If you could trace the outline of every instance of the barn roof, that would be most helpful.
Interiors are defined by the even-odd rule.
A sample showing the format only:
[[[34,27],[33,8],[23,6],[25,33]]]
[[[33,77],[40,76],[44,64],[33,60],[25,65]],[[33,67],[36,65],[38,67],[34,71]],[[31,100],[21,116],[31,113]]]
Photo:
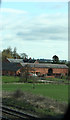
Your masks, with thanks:
[[[7,58],[8,61],[12,63],[23,63],[23,59],[19,59]]]
[[[33,63],[21,63],[21,64],[23,67],[27,64],[31,67],[42,68],[68,68],[68,66],[64,64],[48,64],[36,63],[37,64]]]
[[[20,69],[22,67],[18,66],[18,63],[11,63],[3,62],[2,65],[2,70],[11,71],[16,71]]]

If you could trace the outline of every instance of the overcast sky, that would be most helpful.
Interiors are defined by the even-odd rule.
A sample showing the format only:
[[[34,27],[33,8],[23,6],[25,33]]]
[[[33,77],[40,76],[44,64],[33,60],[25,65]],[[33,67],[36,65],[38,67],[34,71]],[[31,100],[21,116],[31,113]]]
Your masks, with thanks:
[[[53,55],[56,55],[61,59],[67,60],[68,58],[68,3],[66,2],[17,2],[14,0],[15,2],[9,1],[11,2],[4,2],[7,0],[3,0],[3,1],[1,4],[0,16],[1,32],[0,37],[2,40],[2,47],[0,47],[1,49],[2,50],[10,46],[13,49],[15,47],[17,48],[17,52],[20,53],[26,53],[29,57],[36,58],[43,58],[52,59]],[[0,42],[1,44],[1,40]]]

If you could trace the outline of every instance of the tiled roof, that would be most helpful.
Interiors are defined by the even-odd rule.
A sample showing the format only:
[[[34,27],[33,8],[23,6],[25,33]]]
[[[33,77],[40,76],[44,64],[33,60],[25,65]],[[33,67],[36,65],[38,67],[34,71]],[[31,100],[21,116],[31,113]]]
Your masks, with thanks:
[[[11,71],[16,71],[20,69],[22,67],[18,66],[18,63],[9,63],[5,62],[3,63],[2,64],[2,70]]]
[[[48,64],[36,63],[37,64],[33,63],[21,63],[21,64],[23,67],[27,64],[31,67],[42,68],[68,68],[68,66],[64,64]]]
[[[23,63],[23,59],[19,59],[7,58],[8,61],[14,63]]]

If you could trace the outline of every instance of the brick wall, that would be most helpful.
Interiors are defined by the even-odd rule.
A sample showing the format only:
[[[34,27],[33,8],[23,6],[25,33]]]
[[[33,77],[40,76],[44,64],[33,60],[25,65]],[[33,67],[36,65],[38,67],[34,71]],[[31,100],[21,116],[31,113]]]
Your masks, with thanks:
[[[60,74],[58,73],[62,74],[61,73],[65,75],[68,74],[68,69],[66,68],[53,68],[52,71],[53,69],[53,73],[57,74],[55,73]],[[35,69],[35,73],[38,72],[40,72],[42,74],[48,74],[48,69],[50,68],[33,68]]]
[[[65,68],[62,68],[62,69],[61,68],[58,69],[58,68],[56,69],[56,68],[51,69],[53,70],[53,74],[61,74],[61,73],[65,75],[68,74],[68,69]],[[33,71],[29,71],[34,73],[40,73],[40,74],[48,74],[48,70],[49,68],[33,68],[34,70]],[[15,71],[2,71],[2,73],[3,75],[15,75]],[[18,71],[16,71],[16,74],[18,75],[20,73],[20,69]],[[35,71],[34,71],[35,70]]]
[[[63,73],[65,76],[67,72],[68,75],[68,69],[64,68],[62,69],[58,69],[54,68],[53,71],[53,73]]]
[[[14,76],[15,75],[15,71],[2,71],[2,75],[13,75]],[[20,71],[21,70],[16,71],[16,75],[17,75],[21,72]]]
[[[15,73],[16,72],[10,71],[2,71],[2,75],[14,75]]]

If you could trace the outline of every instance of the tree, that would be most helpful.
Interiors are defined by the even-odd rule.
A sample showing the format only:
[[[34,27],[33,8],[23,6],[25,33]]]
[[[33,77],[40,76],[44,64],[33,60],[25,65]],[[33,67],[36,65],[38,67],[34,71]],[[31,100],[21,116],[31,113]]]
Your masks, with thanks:
[[[31,70],[35,75],[35,68],[32,67],[28,64],[27,64],[21,69],[20,80],[20,81],[24,82],[28,82],[28,78],[30,78],[29,73],[30,75]],[[34,78],[35,80],[34,76],[32,78],[34,84]]]
[[[29,77],[29,73],[31,70],[31,69],[30,65],[26,64],[21,70],[20,80],[26,82],[27,82],[27,81]]]
[[[9,48],[3,50],[2,53],[2,60],[5,60],[7,58],[12,58],[12,51],[11,47],[7,47]]]
[[[13,51],[12,51],[11,47],[7,47],[9,48],[3,50],[2,53],[2,59],[4,62],[6,58],[18,58],[16,59],[25,58],[27,59],[28,55],[26,53],[22,53],[21,57],[17,52],[17,48],[15,47]]]
[[[53,63],[59,63],[59,59],[58,56],[55,55],[51,58],[53,59]]]
[[[25,53],[21,53],[21,58],[26,59],[24,58],[28,58],[28,55]]]
[[[13,51],[13,57],[16,58],[17,56],[17,54],[16,49],[17,51],[16,46]]]
[[[17,52],[16,46],[13,51],[13,58],[15,58],[19,59],[20,57],[20,56]]]

